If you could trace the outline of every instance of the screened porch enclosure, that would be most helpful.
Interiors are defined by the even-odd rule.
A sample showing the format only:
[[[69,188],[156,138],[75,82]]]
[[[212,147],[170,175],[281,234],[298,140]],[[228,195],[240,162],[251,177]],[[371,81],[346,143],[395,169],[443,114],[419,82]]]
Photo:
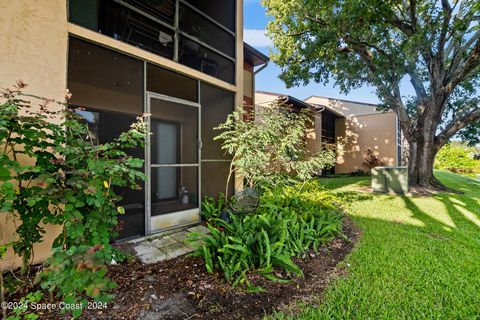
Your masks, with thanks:
[[[219,142],[212,139],[218,134],[213,128],[225,121],[227,116],[234,109],[234,94],[202,82],[77,38],[70,37],[69,49],[68,87],[72,94],[71,107],[82,107],[84,111],[79,111],[89,128],[94,143],[103,143],[111,141],[122,132],[126,131],[139,115],[149,112],[148,123],[151,134],[147,139],[145,147],[127,151],[130,155],[144,159],[144,169],[147,178],[139,190],[120,189],[115,190],[124,197],[120,204],[125,207],[127,213],[119,216],[119,239],[128,239],[199,222],[201,199],[206,196],[216,197],[219,192],[225,192],[230,160],[224,153]],[[233,192],[233,182],[229,186],[229,193]]]
[[[69,0],[68,10],[70,22],[158,55],[175,61],[227,82],[235,83],[235,70],[236,54],[235,50],[236,36],[236,0],[83,0]]]

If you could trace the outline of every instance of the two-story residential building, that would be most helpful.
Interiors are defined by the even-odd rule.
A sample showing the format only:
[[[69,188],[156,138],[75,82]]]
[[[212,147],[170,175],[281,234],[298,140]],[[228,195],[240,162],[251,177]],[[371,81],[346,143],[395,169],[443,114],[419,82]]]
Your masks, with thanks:
[[[377,105],[353,101],[329,98],[318,96],[311,96],[303,101],[287,95],[271,92],[257,91],[255,95],[255,104],[257,109],[267,106],[272,103],[279,101],[298,109],[309,108],[313,117],[311,126],[306,134],[307,148],[313,152],[318,152],[327,145],[336,149],[336,162],[334,167],[329,170],[323,171],[323,173],[350,173],[366,169],[364,165],[367,149],[371,150],[375,156],[387,166],[396,166],[401,165],[402,144],[401,134],[396,115],[393,111],[384,112],[377,110]]]
[[[146,179],[142,190],[124,192],[123,204],[127,213],[119,217],[122,226],[119,239],[128,239],[199,222],[200,202],[205,195],[213,196],[224,190],[230,161],[213,138],[217,133],[213,130],[237,107],[242,107],[245,97],[253,99],[254,68],[267,62],[268,58],[243,42],[243,1],[237,0],[38,0],[0,1],[0,87],[7,88],[20,79],[28,84],[28,92],[38,95],[63,101],[66,88],[72,93],[71,106],[85,109],[81,113],[98,142],[106,142],[127,129],[137,116],[147,113],[151,114],[148,124],[152,133],[144,149],[133,150],[132,155],[144,159]],[[45,241],[37,247],[35,258],[40,261],[48,254],[50,245],[56,234],[54,229],[49,229]],[[7,241],[13,234],[13,227],[2,217],[0,221],[3,241]],[[188,194],[188,201],[179,200],[179,191]]]

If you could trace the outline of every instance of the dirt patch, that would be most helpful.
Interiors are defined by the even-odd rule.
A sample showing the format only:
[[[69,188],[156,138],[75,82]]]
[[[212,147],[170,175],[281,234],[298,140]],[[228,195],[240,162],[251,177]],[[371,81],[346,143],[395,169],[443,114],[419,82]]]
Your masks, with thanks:
[[[219,274],[207,274],[203,261],[197,258],[183,256],[171,260],[145,265],[138,261],[111,266],[109,270],[109,277],[117,282],[116,297],[104,310],[89,310],[82,318],[89,319],[257,319],[276,310],[283,309],[299,300],[316,299],[334,277],[345,271],[336,265],[350,252],[360,235],[359,230],[347,219],[344,224],[344,233],[346,237],[334,240],[324,247],[320,247],[318,253],[311,251],[295,261],[303,271],[305,278],[297,278],[286,284],[270,281],[258,275],[251,275],[249,279],[253,284],[263,287],[268,292],[250,293],[238,288],[235,289],[223,281]],[[64,319],[59,313],[44,313],[40,318],[47,319]]]

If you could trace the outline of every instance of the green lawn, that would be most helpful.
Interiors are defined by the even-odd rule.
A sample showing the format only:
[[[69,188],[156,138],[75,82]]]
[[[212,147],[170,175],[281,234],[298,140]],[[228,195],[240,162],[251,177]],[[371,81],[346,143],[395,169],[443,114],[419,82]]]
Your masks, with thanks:
[[[451,173],[437,171],[436,176],[450,187],[463,191],[464,195],[440,194],[430,197],[404,197],[389,195],[375,195],[360,197],[349,205],[348,213],[363,232],[361,241],[342,265],[348,272],[348,276],[336,280],[330,287],[317,307],[305,306],[300,314],[291,315],[279,314],[273,315],[279,319],[480,319],[480,183]],[[321,181],[324,186],[334,192],[349,193],[369,184],[370,179],[362,177],[326,179]]]

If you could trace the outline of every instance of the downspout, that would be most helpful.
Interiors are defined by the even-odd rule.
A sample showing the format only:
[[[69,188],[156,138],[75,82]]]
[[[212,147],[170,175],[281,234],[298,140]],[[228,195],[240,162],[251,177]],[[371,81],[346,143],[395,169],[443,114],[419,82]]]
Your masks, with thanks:
[[[259,69],[255,70],[253,74],[255,75],[264,69],[268,66],[269,61],[266,61]]]
[[[315,146],[316,148],[319,147],[320,149],[315,151],[319,152],[322,150],[323,146],[322,139],[323,139],[323,135],[322,128],[323,130],[322,123],[322,116],[321,114],[325,111],[326,107],[324,105],[320,105],[320,108],[316,110],[315,117],[315,132],[317,128],[316,122],[319,120],[320,122],[320,128],[319,137],[315,137],[320,140],[317,142]],[[323,169],[319,171],[321,172],[317,172],[317,175],[323,176]]]
[[[314,128],[316,132],[316,124],[317,120],[319,120],[321,121],[321,113],[326,110],[325,109],[326,107],[322,105],[320,105],[321,108],[315,110],[314,117],[315,119]],[[321,128],[319,134],[318,140],[319,138],[320,150],[317,150],[318,144],[317,142],[315,146],[315,151],[320,151],[322,147],[322,138],[323,132],[322,134]],[[321,122],[320,124],[321,127]],[[320,114],[320,118],[319,116]]]

